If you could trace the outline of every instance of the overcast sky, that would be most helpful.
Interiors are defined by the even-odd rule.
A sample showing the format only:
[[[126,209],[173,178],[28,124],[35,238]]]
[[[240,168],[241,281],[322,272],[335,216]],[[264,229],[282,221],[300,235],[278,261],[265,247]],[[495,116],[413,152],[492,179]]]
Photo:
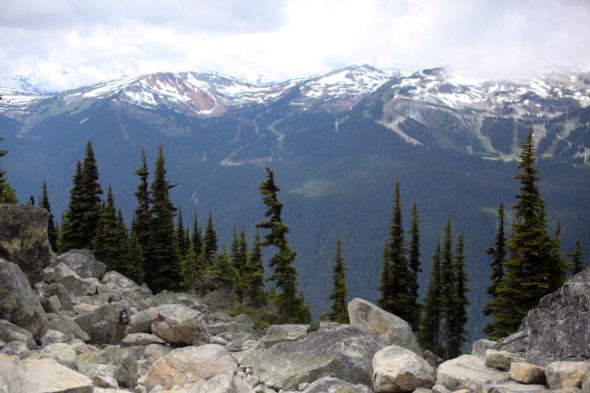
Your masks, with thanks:
[[[368,64],[379,68],[412,71],[445,65],[451,72],[478,79],[514,78],[535,75],[545,67],[564,66],[590,70],[590,0],[261,0],[0,0],[0,86],[7,86],[16,75],[21,75],[50,90],[61,90],[120,76],[165,71],[215,71],[255,81],[281,80],[318,74],[352,64]]]

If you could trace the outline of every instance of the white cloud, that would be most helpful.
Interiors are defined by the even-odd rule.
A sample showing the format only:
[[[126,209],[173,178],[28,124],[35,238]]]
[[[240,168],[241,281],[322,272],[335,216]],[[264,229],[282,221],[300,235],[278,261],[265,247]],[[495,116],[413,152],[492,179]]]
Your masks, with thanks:
[[[321,73],[350,64],[369,64],[382,68],[395,68],[411,71],[443,65],[467,76],[482,78],[516,77],[538,72],[541,66],[564,65],[586,69],[590,68],[590,2],[583,0],[510,1],[506,0],[390,0],[257,0],[192,1],[186,0],[90,0],[86,1],[60,0],[49,2],[38,0],[22,0],[18,2],[4,2],[0,18],[0,81],[7,81],[14,75],[24,75],[50,89],[64,89],[115,77],[125,73],[136,74],[160,71],[217,71],[251,79],[284,79]]]

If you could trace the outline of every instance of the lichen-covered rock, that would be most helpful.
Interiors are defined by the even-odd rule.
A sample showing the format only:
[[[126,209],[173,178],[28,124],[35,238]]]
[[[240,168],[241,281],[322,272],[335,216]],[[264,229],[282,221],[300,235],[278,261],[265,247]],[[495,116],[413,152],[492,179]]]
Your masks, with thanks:
[[[13,356],[0,355],[0,386],[6,386],[6,392],[25,393],[93,393],[94,388],[92,382],[88,377],[60,364],[56,361],[52,359],[30,359],[20,360]]]
[[[26,343],[29,349],[33,349],[36,345],[35,341],[32,335],[29,331],[25,329],[15,325],[3,319],[0,319],[0,340],[4,341],[5,343],[13,341],[20,341]]]
[[[121,312],[127,309],[126,303],[120,302],[112,302],[98,308],[86,314],[79,315],[78,317],[74,318],[74,322],[84,331],[88,334],[89,338],[88,342],[95,344],[117,344],[127,335],[127,325],[121,321]]]
[[[524,362],[515,362],[510,365],[509,373],[510,379],[516,382],[527,384],[545,384],[545,370],[543,367]]]
[[[68,311],[73,311],[73,306],[71,296],[63,284],[59,283],[54,283],[48,284],[44,282],[39,282],[35,287],[37,290],[43,297],[48,298],[55,296],[58,298],[62,309]]]
[[[75,339],[79,339],[83,341],[90,341],[90,336],[75,322],[73,318],[63,314],[54,314],[49,316],[48,326],[49,330],[53,330],[58,331],[64,334],[66,343]]]
[[[411,350],[421,356],[422,352],[418,344],[418,342],[409,324],[402,319],[390,313],[363,299],[356,298],[348,303],[348,313],[351,327],[353,326],[365,332],[378,335],[385,339],[388,343],[398,345]]]
[[[308,385],[303,391],[303,393],[327,393],[325,392],[334,393],[372,393],[371,389],[364,385],[359,384],[355,385],[334,377],[324,377]]]
[[[247,351],[241,358],[240,366],[252,369],[254,377],[268,386],[277,389],[295,389],[302,383],[310,383],[324,376],[330,376],[338,378],[353,384],[372,385],[372,360],[375,353],[386,346],[387,342],[382,338],[372,334],[368,334],[350,326],[344,326],[339,329],[312,332],[299,340],[288,342],[279,343],[267,349],[262,349]]]
[[[97,293],[97,289],[99,285],[99,281],[95,277],[84,278],[80,276],[73,270],[63,262],[59,262],[54,268],[53,281],[64,286],[69,294],[73,297],[78,297],[88,295],[94,295]]]
[[[138,310],[146,309],[152,305],[154,297],[150,290],[144,286],[140,286],[130,279],[121,274],[116,271],[107,271],[104,275],[97,290],[98,294],[116,294],[129,304],[130,308],[134,308]]]
[[[0,257],[18,265],[28,280],[30,287],[43,279],[43,268],[49,265],[52,252],[47,233],[47,227],[49,216],[46,210],[36,206],[28,206],[4,204],[0,204]]]
[[[524,362],[524,359],[517,355],[507,351],[500,351],[491,349],[487,349],[485,356],[485,366],[495,368],[504,371],[509,371],[510,367],[513,362]]]
[[[558,393],[551,390],[542,384],[521,384],[514,381],[506,381],[508,382],[497,383],[493,383],[485,386],[485,390],[481,390],[488,393]],[[567,392],[570,393],[575,393],[573,392]]]
[[[188,345],[208,343],[211,338],[206,326],[203,313],[178,304],[171,304],[158,307],[158,316],[151,322],[151,332],[165,341],[171,344],[180,345]]]
[[[232,373],[237,370],[237,364],[225,348],[215,344],[208,344],[198,347],[185,347],[174,350],[154,362],[150,368],[145,380],[145,386],[149,392],[158,384],[165,389],[171,389],[176,385],[180,386],[191,385],[195,388],[203,384],[208,380],[218,375]]]
[[[76,352],[70,345],[63,343],[57,343],[51,344],[43,348],[38,352],[31,353],[28,358],[35,359],[52,359],[64,366],[76,371],[78,371],[79,367],[79,360]]]
[[[27,279],[21,270],[18,265],[0,258],[0,318],[8,321],[29,331],[37,341],[40,339],[47,329],[47,319],[46,314],[37,296],[33,291]]]
[[[475,341],[474,341],[472,345],[472,349],[471,354],[479,357],[483,359],[485,359],[486,352],[488,349],[492,349],[496,346],[497,342],[495,341],[490,340],[486,339],[479,339]]]
[[[485,366],[484,360],[474,355],[462,355],[457,358],[449,360],[441,364],[437,370],[437,377],[436,384],[444,386],[451,391],[465,388],[474,391],[482,391],[483,387],[490,384],[501,384],[509,379],[508,373],[491,368]]]
[[[197,393],[248,393],[249,389],[244,382],[240,377],[231,373],[226,373],[217,375],[207,380],[202,384],[198,386]]]
[[[131,314],[129,318],[128,333],[151,333],[151,326],[152,322],[158,318],[158,307],[150,307],[150,308]]]
[[[59,255],[56,259],[58,263],[60,262],[65,264],[79,276],[83,278],[95,278],[101,281],[106,271],[106,264],[97,260],[90,250],[82,249],[72,249],[63,254]]]
[[[590,375],[590,361],[579,362],[571,361],[558,361],[548,364],[545,368],[545,372],[547,384],[552,390],[556,390],[564,388],[569,388],[573,387],[581,389],[584,376],[586,375]]]
[[[373,389],[376,393],[385,392],[411,392],[419,388],[432,388],[436,379],[436,371],[424,359],[408,349],[399,346],[393,345],[380,350],[374,355],[372,363],[373,371]]]
[[[137,385],[138,375],[138,368],[136,360],[124,349],[117,346],[108,345],[100,351],[83,353],[79,356],[81,371],[94,378],[95,375],[99,375],[100,365],[113,366],[113,376],[120,387],[133,388]]]
[[[298,324],[285,324],[283,325],[273,325],[268,328],[264,336],[259,340],[258,349],[268,348],[280,342],[293,341],[305,337],[310,331],[310,325]]]
[[[121,341],[120,345],[125,347],[138,346],[146,346],[152,344],[157,344],[164,345],[167,343],[157,336],[152,334],[146,333],[130,333]]]
[[[516,353],[522,348],[528,362],[541,365],[560,360],[585,360],[590,359],[590,268],[588,268],[568,279],[560,289],[542,298],[537,307],[531,310],[523,320],[518,333],[500,341],[495,349],[506,350]]]

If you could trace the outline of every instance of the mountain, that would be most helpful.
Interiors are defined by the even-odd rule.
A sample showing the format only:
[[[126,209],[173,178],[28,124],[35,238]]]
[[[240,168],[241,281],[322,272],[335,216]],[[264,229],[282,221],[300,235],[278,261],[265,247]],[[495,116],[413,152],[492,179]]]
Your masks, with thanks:
[[[538,143],[541,192],[547,203],[552,226],[559,219],[562,225],[561,242],[564,253],[571,251],[575,237],[581,235],[582,245],[590,245],[590,233],[586,230],[590,213],[590,73],[551,73],[532,80],[473,82],[448,75],[444,69],[423,70],[412,74],[380,70],[367,66],[351,66],[324,75],[261,85],[218,74],[192,73],[160,73],[119,79],[52,94],[0,89],[0,131],[7,154],[1,164],[21,201],[40,194],[42,181],[47,180],[52,209],[58,218],[67,206],[76,161],[83,158],[86,142],[92,139],[103,187],[112,184],[117,206],[122,208],[128,221],[135,207],[136,170],[140,165],[140,150],[144,148],[151,164],[159,144],[163,144],[169,180],[177,186],[171,190],[173,201],[182,207],[186,222],[192,222],[192,215],[197,212],[201,225],[211,210],[220,241],[229,244],[233,227],[244,228],[251,240],[255,224],[263,219],[264,210],[257,187],[264,179],[264,165],[274,169],[292,247],[296,250],[300,282],[315,315],[327,310],[336,237],[342,237],[350,294],[372,300],[376,298],[382,251],[390,220],[394,181],[400,180],[405,224],[409,226],[410,208],[415,199],[420,213],[423,273],[420,278],[422,292],[428,283],[432,251],[448,217],[452,217],[454,234],[464,233],[470,289],[469,327],[471,338],[481,335],[489,259],[484,250],[492,243],[496,223],[495,210],[501,200],[511,207],[519,184],[516,180],[518,147],[530,126]]]

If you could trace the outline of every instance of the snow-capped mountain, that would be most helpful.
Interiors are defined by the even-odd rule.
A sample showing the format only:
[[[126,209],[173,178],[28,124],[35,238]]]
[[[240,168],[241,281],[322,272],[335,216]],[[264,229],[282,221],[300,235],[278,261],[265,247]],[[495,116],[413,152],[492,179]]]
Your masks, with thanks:
[[[404,74],[398,71],[384,71],[365,65],[348,67],[322,75],[267,84],[254,84],[230,76],[213,73],[157,73],[139,76],[129,76],[54,94],[43,94],[12,89],[0,89],[0,114],[23,123],[22,133],[47,117],[77,113],[99,103],[106,103],[138,118],[143,113],[158,113],[169,111],[193,118],[217,118],[247,108],[281,107],[293,113],[303,112],[343,114],[357,107],[363,108],[364,116],[391,130],[405,142],[416,145],[434,145],[470,154],[477,154],[490,158],[514,159],[518,152],[519,134],[530,127],[534,128],[536,138],[545,157],[565,156],[590,163],[587,116],[580,113],[590,106],[590,73],[570,72],[555,72],[532,79],[520,81],[494,81],[476,82],[449,75],[441,68],[420,71],[412,74]],[[185,134],[190,133],[190,126],[170,127],[167,132]],[[266,131],[283,141],[284,132],[273,126]]]

